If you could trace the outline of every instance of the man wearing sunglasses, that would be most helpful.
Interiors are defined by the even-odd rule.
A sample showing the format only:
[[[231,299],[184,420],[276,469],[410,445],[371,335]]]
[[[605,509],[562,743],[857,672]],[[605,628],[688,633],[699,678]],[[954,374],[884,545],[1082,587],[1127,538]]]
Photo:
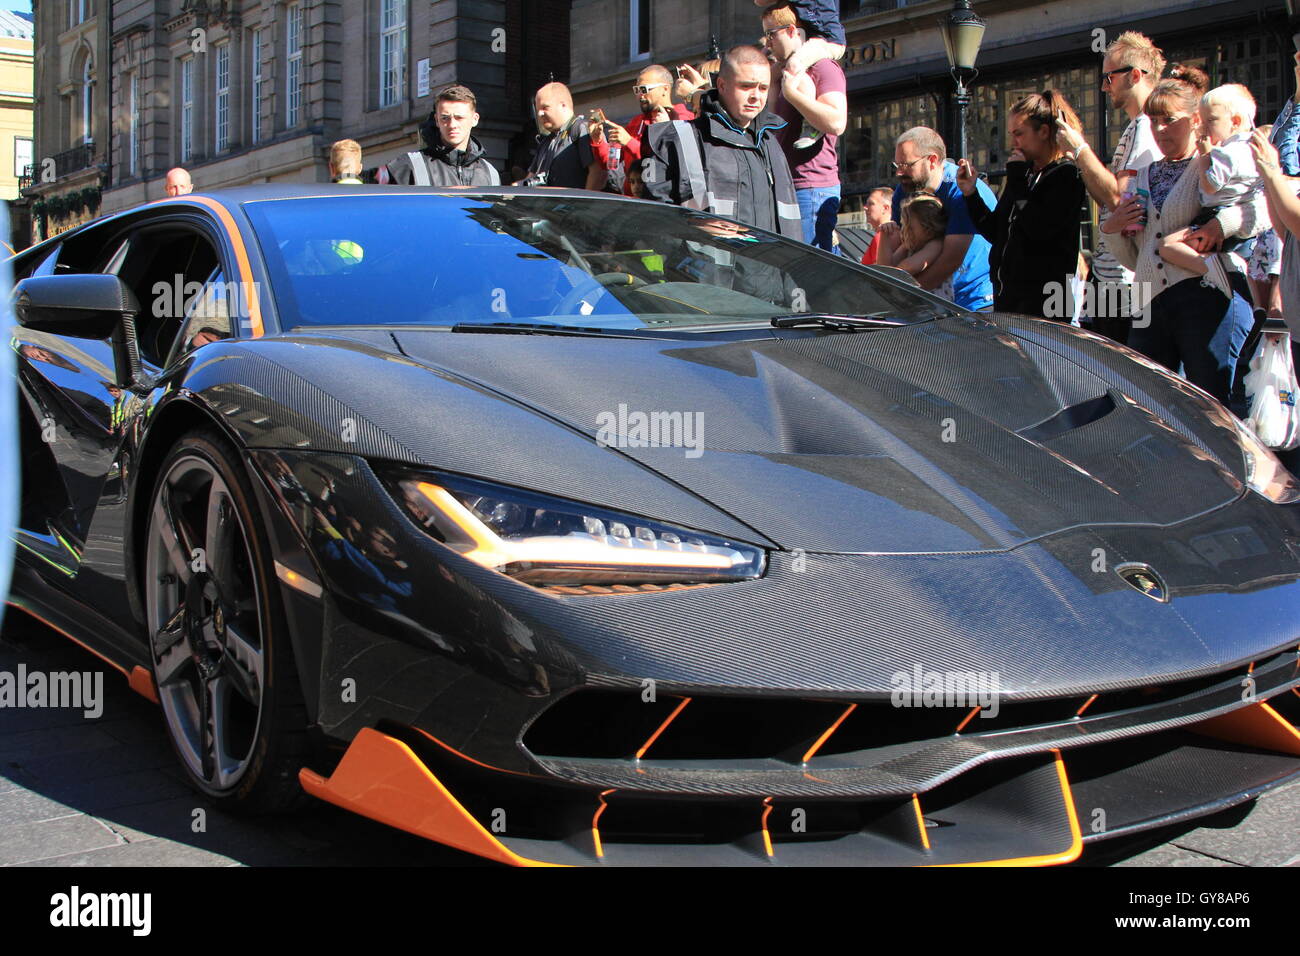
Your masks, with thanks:
[[[625,127],[612,122],[606,122],[606,134],[611,142],[616,143],[622,147],[622,164],[625,170],[631,170],[642,158],[642,134],[645,128],[653,123],[674,120],[690,121],[696,117],[684,104],[672,102],[673,76],[666,67],[657,64],[646,68],[638,76],[633,87],[633,93],[637,96],[640,112],[629,120]],[[631,181],[625,180],[624,193],[631,195]]]
[[[1165,61],[1161,50],[1145,35],[1135,32],[1124,32],[1107,47],[1102,66],[1101,88],[1108,94],[1112,107],[1126,111],[1131,120],[1121,135],[1109,167],[1093,152],[1081,133],[1063,124],[1056,125],[1060,142],[1071,151],[1088,191],[1101,208],[1100,222],[1104,223],[1121,198],[1120,176],[1126,171],[1136,172],[1163,156],[1155,141],[1148,118],[1143,111],[1148,97],[1164,71]],[[1137,310],[1120,298],[1133,286],[1134,274],[1116,260],[1108,250],[1102,248],[1093,256],[1091,281],[1101,288],[1093,288],[1090,300],[1095,305],[1092,318],[1093,330],[1122,342],[1126,342],[1131,317]],[[1120,303],[1119,309],[1111,310],[1105,303]],[[1096,314],[1100,311],[1119,311],[1120,315]]]

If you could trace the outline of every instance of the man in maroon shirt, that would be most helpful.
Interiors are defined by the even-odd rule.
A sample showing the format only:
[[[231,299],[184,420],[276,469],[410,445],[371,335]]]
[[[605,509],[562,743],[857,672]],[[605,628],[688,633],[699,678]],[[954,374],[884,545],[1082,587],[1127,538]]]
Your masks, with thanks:
[[[626,127],[610,122],[606,123],[608,139],[622,147],[622,164],[625,170],[629,170],[642,159],[641,135],[645,127],[653,123],[669,120],[691,120],[696,117],[684,104],[672,102],[673,77],[669,70],[661,65],[651,65],[638,75],[633,91],[637,96],[641,111],[629,121]],[[631,195],[632,185],[630,176],[625,182],[623,193]]]
[[[837,62],[824,58],[813,64],[804,75],[786,68],[805,43],[806,30],[788,1],[767,7],[762,17],[766,46],[775,65],[769,109],[788,123],[776,134],[791,168],[803,222],[804,241],[833,252],[833,238],[841,197],[837,149],[838,138],[847,126],[846,78]]]

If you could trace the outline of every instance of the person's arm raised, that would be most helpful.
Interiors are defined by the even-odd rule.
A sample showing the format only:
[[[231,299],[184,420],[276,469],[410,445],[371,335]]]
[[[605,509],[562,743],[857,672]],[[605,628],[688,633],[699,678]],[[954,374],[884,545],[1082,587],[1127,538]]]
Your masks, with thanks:
[[[1059,120],[1056,124],[1058,139],[1070,152],[1082,175],[1085,188],[1095,201],[1109,210],[1117,206],[1122,196],[1117,177],[1092,149],[1081,132]]]

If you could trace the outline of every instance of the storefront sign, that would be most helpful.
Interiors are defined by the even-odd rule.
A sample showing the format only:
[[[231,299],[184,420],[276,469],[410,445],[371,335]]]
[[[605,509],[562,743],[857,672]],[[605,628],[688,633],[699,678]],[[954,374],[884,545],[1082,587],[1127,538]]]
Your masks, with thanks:
[[[845,58],[846,64],[851,67],[871,64],[894,59],[896,55],[896,37],[885,40],[877,41],[860,46],[847,48]]]

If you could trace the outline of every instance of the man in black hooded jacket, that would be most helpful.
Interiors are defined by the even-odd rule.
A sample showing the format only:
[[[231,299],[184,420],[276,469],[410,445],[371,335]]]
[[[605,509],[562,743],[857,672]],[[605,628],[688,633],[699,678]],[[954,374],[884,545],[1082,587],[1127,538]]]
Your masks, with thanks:
[[[438,95],[434,110],[419,130],[425,145],[422,150],[410,152],[380,168],[377,181],[382,184],[446,186],[488,186],[501,184],[498,172],[485,158],[483,146],[472,135],[472,131],[479,121],[475,95],[466,86],[454,85],[442,90]]]
[[[651,198],[721,215],[798,240],[803,238],[802,220],[789,166],[773,132],[785,126],[785,121],[764,109],[772,76],[766,52],[755,46],[740,46],[730,49],[723,58],[716,89],[703,97],[700,113],[694,120],[659,123],[647,127],[643,137],[642,172],[646,193]]]

